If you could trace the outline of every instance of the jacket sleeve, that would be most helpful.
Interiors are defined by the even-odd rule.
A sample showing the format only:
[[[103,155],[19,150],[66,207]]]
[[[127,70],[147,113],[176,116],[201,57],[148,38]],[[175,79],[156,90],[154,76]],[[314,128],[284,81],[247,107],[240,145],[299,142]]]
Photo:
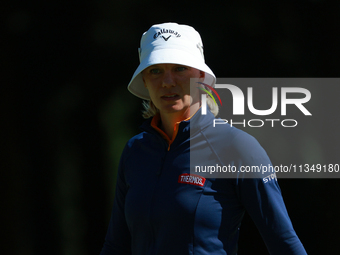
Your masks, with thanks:
[[[115,195],[111,217],[105,239],[104,245],[100,254],[101,255],[126,255],[131,254],[131,238],[126,221],[124,208],[125,204],[125,199],[128,188],[124,176],[124,151],[123,153],[120,162],[117,177]]]
[[[239,178],[237,181],[238,193],[241,202],[251,217],[258,229],[265,243],[270,254],[275,255],[305,255],[307,254],[293,227],[284,203],[278,183],[276,178],[269,178],[265,180],[261,174],[261,178]],[[271,165],[269,158],[264,150],[256,140],[248,135],[238,139],[237,149],[240,153],[241,157],[240,162],[245,165],[252,166]]]
[[[259,231],[265,243],[270,254],[275,255],[303,255],[307,254],[303,246],[294,230],[286,209],[277,181],[274,179],[266,183],[261,179],[242,179],[239,184],[239,191],[242,203],[253,220]]]

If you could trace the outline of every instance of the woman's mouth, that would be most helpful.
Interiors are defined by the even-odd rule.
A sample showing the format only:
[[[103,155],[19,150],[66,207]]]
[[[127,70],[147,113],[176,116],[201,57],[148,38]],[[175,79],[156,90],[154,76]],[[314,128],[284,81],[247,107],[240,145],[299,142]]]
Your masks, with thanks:
[[[168,101],[175,100],[176,100],[180,97],[179,96],[178,94],[165,94],[167,95],[163,95],[161,98]]]

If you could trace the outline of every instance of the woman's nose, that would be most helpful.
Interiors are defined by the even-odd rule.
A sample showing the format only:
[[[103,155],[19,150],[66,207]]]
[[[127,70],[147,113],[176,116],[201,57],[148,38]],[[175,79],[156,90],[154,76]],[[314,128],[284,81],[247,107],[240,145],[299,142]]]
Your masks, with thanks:
[[[165,87],[171,87],[175,86],[175,81],[174,74],[169,70],[170,71],[165,71],[163,77],[162,86]]]

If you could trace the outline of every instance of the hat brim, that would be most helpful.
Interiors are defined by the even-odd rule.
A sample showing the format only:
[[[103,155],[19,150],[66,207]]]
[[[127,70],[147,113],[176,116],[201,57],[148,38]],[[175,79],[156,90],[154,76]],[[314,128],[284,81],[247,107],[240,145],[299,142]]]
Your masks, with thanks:
[[[159,49],[161,50],[152,51],[147,58],[142,61],[134,73],[132,78],[128,86],[129,91],[136,96],[146,100],[150,100],[149,91],[145,88],[142,76],[142,71],[152,65],[159,64],[178,64],[187,66],[192,67],[205,72],[205,76],[204,83],[205,83],[214,87],[216,81],[216,77],[210,68],[200,59],[199,59],[185,51],[176,49]]]

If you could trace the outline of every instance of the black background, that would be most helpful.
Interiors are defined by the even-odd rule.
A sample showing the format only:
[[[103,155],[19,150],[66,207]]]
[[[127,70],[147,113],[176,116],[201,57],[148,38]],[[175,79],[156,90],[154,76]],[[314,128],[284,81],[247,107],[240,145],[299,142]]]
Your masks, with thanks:
[[[218,77],[339,77],[339,46],[340,4],[336,2],[318,1],[266,1],[247,3],[232,3],[228,1],[190,2],[128,1],[34,1],[26,2],[14,0],[2,4],[1,15],[0,65],[1,69],[1,145],[2,205],[1,210],[2,254],[99,254],[106,232],[113,198],[116,168],[124,144],[130,137],[139,132],[138,128],[141,123],[141,101],[125,89],[138,63],[137,49],[141,35],[153,24],[170,21],[193,26],[201,35],[204,45],[206,62]],[[309,254],[339,254],[337,242],[339,238],[339,179],[281,179],[279,183],[295,229]],[[327,163],[337,163],[339,153],[338,110],[333,103],[337,102],[339,89],[319,90],[320,106],[314,110],[315,116],[325,116],[322,120],[314,117],[314,124],[291,134],[273,132],[256,136],[274,162],[295,155],[299,161],[319,159]],[[246,215],[241,230],[239,254],[266,254],[266,249],[251,219]],[[283,140],[286,146],[279,146]]]

